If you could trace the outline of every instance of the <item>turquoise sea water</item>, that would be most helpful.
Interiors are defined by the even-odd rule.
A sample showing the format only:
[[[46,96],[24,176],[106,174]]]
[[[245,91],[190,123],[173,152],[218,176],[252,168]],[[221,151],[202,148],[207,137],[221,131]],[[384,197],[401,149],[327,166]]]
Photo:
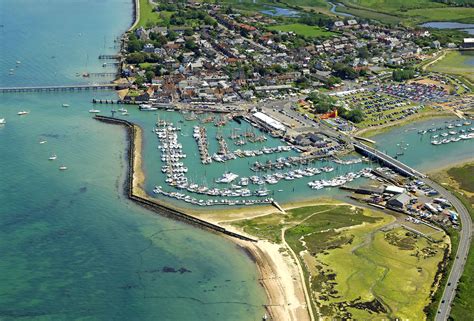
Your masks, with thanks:
[[[431,145],[431,136],[452,130],[458,131],[462,129],[466,130],[474,126],[474,122],[468,126],[456,127],[452,129],[439,130],[433,133],[427,133],[424,135],[417,134],[419,130],[425,130],[431,128],[444,128],[451,123],[463,123],[464,121],[457,118],[442,118],[425,120],[399,127],[380,135],[372,137],[377,143],[376,145],[378,149],[384,151],[393,156],[400,151],[400,146],[406,148],[403,155],[399,156],[399,160],[416,169],[425,172],[432,171],[452,164],[474,159],[474,139],[439,145]],[[439,136],[438,140],[444,137]]]
[[[0,320],[261,320],[265,298],[263,290],[258,284],[256,268],[249,258],[233,244],[220,236],[156,215],[128,201],[121,193],[125,170],[125,133],[121,127],[103,124],[92,119],[88,112],[92,98],[114,98],[113,92],[83,92],[85,93],[0,94],[0,118],[6,118],[7,124],[0,129]],[[102,53],[113,53],[114,40],[131,22],[131,1],[53,0],[26,1],[0,0],[0,86],[91,83],[105,80],[77,77],[75,73],[103,71],[97,56]],[[162,180],[156,137],[151,131],[157,117],[154,113],[140,112],[129,106],[130,118],[144,128],[144,165],[147,176],[146,187],[148,192]],[[425,168],[423,161],[449,162],[471,156],[472,144],[431,147],[424,137],[423,150],[415,148],[407,163]],[[234,170],[249,175],[247,159],[212,165],[209,169],[196,165],[195,142],[182,138],[187,147],[187,165],[192,167],[191,178],[210,182],[225,170]],[[307,179],[300,182],[284,182],[274,197],[281,202],[325,195],[336,195],[338,190],[312,191],[305,185]],[[394,151],[399,140],[389,134],[376,138],[382,149]],[[420,139],[415,132],[402,130],[398,134],[412,140],[414,148]],[[160,117],[178,123],[182,116],[168,112],[161,112]],[[327,177],[358,169],[359,165],[338,168]],[[30,115],[21,117],[16,114],[20,110],[30,110]],[[182,122],[181,127],[191,129],[193,122]],[[59,157],[55,162],[47,160],[53,152]],[[279,140],[269,140],[265,145],[280,145]],[[209,124],[210,138],[215,136],[215,128]],[[110,107],[98,106],[106,115]],[[58,171],[61,165],[68,166],[68,171]],[[69,108],[60,107],[64,103],[70,104]],[[9,69],[14,69],[14,75],[9,75]],[[211,149],[217,148],[213,139]],[[227,126],[225,135],[231,134]]]
[[[85,93],[1,94],[0,118],[6,118],[7,124],[0,128],[0,320],[259,320],[264,312],[265,295],[257,280],[256,267],[243,251],[222,237],[157,215],[137,206],[121,195],[126,166],[125,157],[126,137],[122,127],[103,124],[92,119],[88,111],[92,97],[113,98],[113,92],[83,92]],[[0,0],[1,28],[0,81],[2,86],[74,83],[92,80],[75,78],[74,73],[82,71],[84,54],[95,57],[104,52],[102,39],[112,40],[131,23],[131,1],[43,0],[34,2]],[[14,67],[18,59],[21,64],[13,76],[3,73]],[[31,111],[28,116],[17,116],[19,110]],[[67,44],[48,51],[54,43]],[[57,155],[57,161],[47,160],[53,153]],[[20,36],[12,37],[9,27]],[[67,166],[69,170],[59,171],[61,165]],[[103,68],[97,60],[95,69]],[[70,104],[69,108],[61,107],[64,102]],[[82,37],[72,37],[80,32],[84,33]]]

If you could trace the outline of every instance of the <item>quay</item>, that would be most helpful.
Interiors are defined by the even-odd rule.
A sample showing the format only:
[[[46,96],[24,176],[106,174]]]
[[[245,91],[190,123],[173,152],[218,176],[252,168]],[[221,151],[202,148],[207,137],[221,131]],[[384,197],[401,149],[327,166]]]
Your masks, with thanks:
[[[224,234],[228,236],[251,242],[257,242],[257,240],[251,238],[228,230],[222,227],[217,225],[187,214],[183,211],[164,204],[160,202],[150,200],[134,194],[133,186],[134,168],[134,157],[136,128],[134,124],[128,121],[111,117],[96,115],[93,117],[99,121],[111,124],[116,124],[124,126],[127,128],[128,140],[128,146],[127,155],[129,164],[126,179],[124,186],[125,191],[128,198],[140,205],[158,214],[171,218],[195,225],[199,227],[208,229],[212,231]]]
[[[13,87],[0,87],[0,93],[9,93],[16,92],[14,93],[25,92],[46,92],[69,91],[74,91],[97,90],[116,90],[116,84],[97,84],[95,85],[74,85],[52,86],[35,86]]]

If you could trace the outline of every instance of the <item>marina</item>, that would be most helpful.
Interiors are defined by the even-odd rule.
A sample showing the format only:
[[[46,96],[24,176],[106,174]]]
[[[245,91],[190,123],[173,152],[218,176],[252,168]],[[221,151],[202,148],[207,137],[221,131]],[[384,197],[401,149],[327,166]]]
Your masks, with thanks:
[[[144,206],[139,206],[139,198],[131,201],[122,193],[127,165],[126,159],[127,139],[123,127],[107,125],[94,120],[88,110],[95,108],[91,103],[92,97],[105,100],[117,99],[113,90],[57,90],[39,91],[35,89],[24,93],[9,92],[2,94],[0,118],[4,118],[7,123],[0,128],[1,179],[2,183],[0,226],[0,250],[5,263],[0,266],[0,273],[7,282],[1,282],[1,309],[11,315],[62,320],[94,319],[99,320],[133,320],[150,321],[160,319],[190,321],[198,318],[210,321],[227,320],[258,320],[265,312],[266,294],[256,280],[259,276],[254,262],[228,239],[209,232],[214,227],[216,232],[223,229],[216,225],[204,230],[189,218],[178,221],[166,217],[167,209],[142,201]],[[102,53],[114,54],[113,41],[131,25],[133,2],[106,0],[97,2],[52,0],[45,3],[32,2],[25,6],[8,0],[2,3],[2,10],[8,13],[2,21],[2,50],[0,87],[68,84],[74,86],[95,80],[75,77],[75,73],[85,71],[86,54],[90,57],[87,72],[102,71],[101,61],[93,61]],[[18,59],[22,67],[15,69],[14,77],[7,74]],[[153,152],[158,155],[156,135],[150,132],[153,136]],[[127,108],[131,117],[137,117],[139,112],[134,108]],[[165,272],[171,269],[190,271],[183,274]],[[110,116],[110,109],[102,105],[98,109]],[[31,111],[28,116],[18,116],[17,111]],[[58,156],[56,161],[48,161],[53,152]],[[204,301],[218,304],[202,304],[193,298]],[[61,108],[63,103],[70,104],[70,108]],[[156,170],[161,173],[159,159]]]

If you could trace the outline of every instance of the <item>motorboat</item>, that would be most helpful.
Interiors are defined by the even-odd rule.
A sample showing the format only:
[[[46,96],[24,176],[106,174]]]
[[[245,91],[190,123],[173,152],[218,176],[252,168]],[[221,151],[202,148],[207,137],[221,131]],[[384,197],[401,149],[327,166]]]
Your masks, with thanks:
[[[0,118],[0,125],[6,124],[6,122],[5,118]]]
[[[29,114],[29,112],[27,111],[21,111],[17,113],[19,116],[20,114],[20,116]]]
[[[59,170],[63,171],[69,169],[67,167],[63,165],[64,166],[60,166],[59,169]]]
[[[54,154],[50,156],[49,159],[50,160],[56,160],[57,159],[57,155],[55,154]]]
[[[140,104],[139,107],[140,110],[143,111],[156,111],[157,109],[158,108],[154,107],[150,104]]]
[[[89,113],[97,113],[95,114],[102,112],[100,110],[96,109],[91,109],[90,108]]]
[[[226,172],[219,178],[215,180],[217,184],[218,183],[229,183],[233,181],[240,176],[238,175],[230,172]]]
[[[64,103],[63,102],[62,107],[70,107],[70,105],[66,103]]]

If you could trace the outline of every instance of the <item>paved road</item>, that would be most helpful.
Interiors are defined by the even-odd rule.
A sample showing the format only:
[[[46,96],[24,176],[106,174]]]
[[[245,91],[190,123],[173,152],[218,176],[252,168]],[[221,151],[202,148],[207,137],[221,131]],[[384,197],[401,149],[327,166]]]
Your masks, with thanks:
[[[459,213],[462,226],[458,248],[454,262],[448,278],[447,285],[443,293],[435,320],[436,321],[444,321],[448,319],[451,308],[451,304],[455,296],[455,291],[459,280],[463,272],[467,256],[468,255],[471,241],[472,231],[472,221],[468,211],[458,199],[443,187],[427,178],[423,181],[435,189],[456,208],[457,212]]]

